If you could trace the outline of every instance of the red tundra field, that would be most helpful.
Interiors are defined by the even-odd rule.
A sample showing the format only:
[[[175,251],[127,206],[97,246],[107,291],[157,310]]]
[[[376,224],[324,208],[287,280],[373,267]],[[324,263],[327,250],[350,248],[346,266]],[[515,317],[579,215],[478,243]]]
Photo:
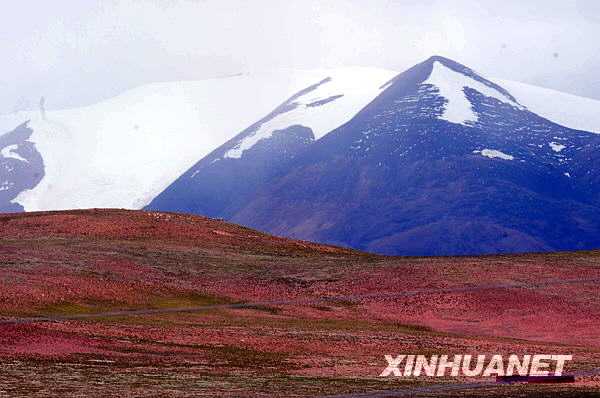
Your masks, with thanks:
[[[0,215],[0,396],[136,397],[141,396],[305,397],[322,396],[367,397],[419,396],[502,397],[600,397],[600,320],[600,252],[447,258],[415,258],[383,257],[327,246],[273,237],[242,227],[197,216],[118,210],[78,211]],[[577,374],[576,383],[556,385],[498,384],[489,379],[377,377],[387,365],[384,354],[573,354],[564,374]]]

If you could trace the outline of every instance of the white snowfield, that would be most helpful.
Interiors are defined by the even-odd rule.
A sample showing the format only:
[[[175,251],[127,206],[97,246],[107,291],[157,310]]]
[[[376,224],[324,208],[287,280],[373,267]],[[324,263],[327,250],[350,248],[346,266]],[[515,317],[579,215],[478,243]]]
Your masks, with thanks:
[[[525,107],[530,111],[553,122],[566,127],[600,134],[600,100],[581,97],[554,90],[513,81],[501,79],[493,79],[493,82],[508,91],[519,103],[512,101],[502,93],[483,84],[467,76],[449,69],[439,62],[435,60],[430,76],[422,84],[431,84],[439,90],[439,95],[447,100],[443,114],[440,118],[456,124],[468,125],[477,122],[478,118],[464,92],[465,87],[471,88],[486,96],[491,97],[521,109]]]
[[[427,84],[435,86],[438,90],[440,96],[444,97],[447,101],[444,107],[443,114],[438,118],[456,124],[468,125],[478,121],[478,115],[473,111],[471,103],[463,90],[467,87],[471,88],[488,97],[491,97],[516,107],[522,109],[521,105],[513,101],[504,94],[468,76],[450,69],[438,61],[434,61],[430,76],[421,84]]]
[[[196,162],[241,131],[262,118],[295,93],[330,76],[338,76],[339,70],[279,70],[274,72],[195,81],[159,83],[145,85],[94,105],[72,109],[46,111],[45,120],[38,111],[0,115],[0,135],[8,132],[27,120],[34,131],[30,139],[44,158],[45,176],[35,188],[23,192],[13,201],[22,205],[26,211],[55,210],[85,208],[142,208]],[[369,74],[369,68],[353,68],[342,71],[345,92],[355,105],[342,107],[347,120],[375,95],[376,91],[369,91],[370,98],[356,99],[355,92],[363,93],[364,79],[371,75],[392,77],[394,73],[375,69]],[[336,113],[332,123],[323,122],[315,124],[317,133],[323,134],[341,118]],[[3,155],[14,156],[13,148],[1,148]],[[325,118],[325,113],[319,112],[321,118]],[[303,120],[293,120],[303,124]]]
[[[577,96],[554,90],[509,80],[493,79],[494,82],[508,91],[522,104],[526,106],[528,110],[538,115],[563,126],[578,130],[600,133],[600,100]]]
[[[329,132],[348,121],[359,111],[375,98],[382,91],[381,86],[394,77],[396,72],[384,69],[357,67],[352,68],[344,68],[326,71],[315,71],[314,83],[319,82],[324,76],[331,79],[317,88],[297,98],[292,102],[297,106],[289,111],[280,114],[260,126],[258,130],[241,140],[231,149],[225,153],[224,158],[240,158],[246,150],[250,149],[261,140],[270,138],[275,131],[284,129],[293,125],[301,125],[312,130],[316,140],[321,138]],[[320,105],[315,105],[320,101],[324,102]]]

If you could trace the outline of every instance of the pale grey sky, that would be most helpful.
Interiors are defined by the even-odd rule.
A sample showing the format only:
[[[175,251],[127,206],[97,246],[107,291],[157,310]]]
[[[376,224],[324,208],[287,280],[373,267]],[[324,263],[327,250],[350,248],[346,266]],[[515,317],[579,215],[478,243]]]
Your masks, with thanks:
[[[49,109],[89,104],[147,82],[203,78],[284,67],[305,68],[350,65],[377,66],[401,71],[434,54],[445,55],[477,70],[486,76],[517,80],[600,99],[600,0],[396,0],[289,0],[125,1],[20,0],[3,4],[0,20],[0,55],[3,65],[0,76],[0,114],[36,105],[43,94]]]

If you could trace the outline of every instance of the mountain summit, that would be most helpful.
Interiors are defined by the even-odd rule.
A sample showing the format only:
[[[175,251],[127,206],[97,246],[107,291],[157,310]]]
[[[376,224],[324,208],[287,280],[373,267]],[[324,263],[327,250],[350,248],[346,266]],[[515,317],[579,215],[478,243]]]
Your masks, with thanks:
[[[322,81],[293,97],[265,118],[204,158],[153,200],[148,208],[196,213],[222,218],[284,236],[337,244],[380,253],[411,255],[448,255],[586,249],[600,246],[600,135],[564,127],[536,114],[507,90],[455,61],[435,56],[400,74],[381,87],[381,93],[348,121],[319,138],[300,118],[290,118],[266,133],[262,127],[272,119],[299,110],[310,112],[312,106],[324,110],[338,99],[332,90],[330,96],[307,104],[304,100],[307,93],[326,87],[330,82]]]

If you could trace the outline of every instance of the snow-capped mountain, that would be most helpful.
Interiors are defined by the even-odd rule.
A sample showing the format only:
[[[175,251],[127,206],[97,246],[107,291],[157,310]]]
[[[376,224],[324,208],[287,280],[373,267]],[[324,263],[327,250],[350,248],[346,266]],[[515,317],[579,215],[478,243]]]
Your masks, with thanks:
[[[307,87],[327,81],[332,94],[325,90],[316,90],[314,95],[300,98],[298,103],[290,104],[298,118],[309,118],[316,131],[323,134],[348,119],[377,95],[378,87],[393,76],[394,72],[373,68],[341,68],[328,70],[283,70],[267,73],[185,82],[156,83],[140,87],[94,105],[73,109],[14,113],[0,116],[0,211],[28,211],[104,207],[140,209],[196,162],[243,129],[257,120],[291,95]],[[336,95],[336,104],[327,115],[307,111],[317,109],[318,101],[328,101]],[[249,142],[241,142],[228,156],[234,157],[244,151]],[[274,117],[273,128],[283,121]],[[267,135],[271,132],[266,127],[259,133]]]
[[[375,92],[376,97],[349,119],[348,114],[328,126],[310,122],[306,115],[314,107],[325,110],[343,99],[335,90],[326,90],[328,81],[324,80],[299,92],[268,115],[201,160],[152,201],[148,208],[198,213],[226,219],[281,235],[323,242],[340,244],[381,253],[436,255],[583,249],[600,247],[600,136],[592,115],[587,122],[589,131],[577,130],[584,123],[569,116],[595,112],[591,102],[563,94],[552,96],[547,91],[516,84],[496,84],[466,67],[446,58],[433,57],[390,80]],[[559,121],[548,120],[556,114]]]

